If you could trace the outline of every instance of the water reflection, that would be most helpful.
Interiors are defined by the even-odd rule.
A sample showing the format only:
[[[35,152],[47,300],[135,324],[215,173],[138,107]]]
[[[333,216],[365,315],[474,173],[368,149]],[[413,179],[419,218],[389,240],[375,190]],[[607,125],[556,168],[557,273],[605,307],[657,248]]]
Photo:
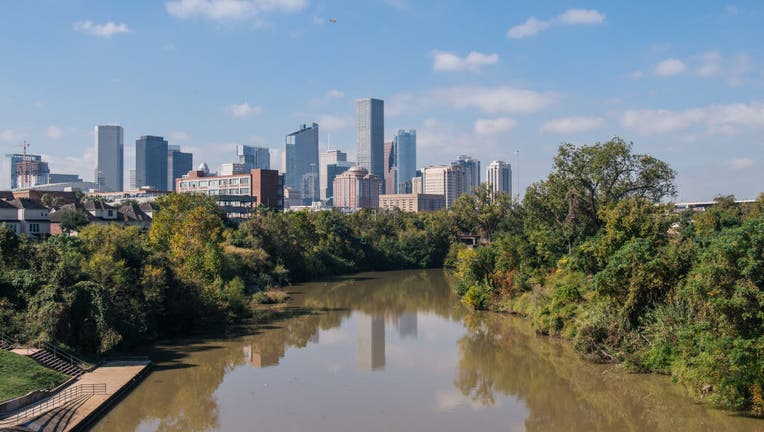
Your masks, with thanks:
[[[664,377],[625,374],[622,370],[581,362],[560,341],[536,336],[526,322],[493,314],[467,312],[451,292],[444,274],[440,270],[370,274],[298,287],[291,293],[295,301],[285,312],[288,317],[254,329],[247,336],[215,341],[181,341],[155,348],[151,355],[157,366],[152,374],[93,429],[97,431],[129,431],[280,430],[480,430],[577,431],[620,430],[711,430],[728,431],[764,429],[763,422],[734,417],[691,403],[677,386]]]

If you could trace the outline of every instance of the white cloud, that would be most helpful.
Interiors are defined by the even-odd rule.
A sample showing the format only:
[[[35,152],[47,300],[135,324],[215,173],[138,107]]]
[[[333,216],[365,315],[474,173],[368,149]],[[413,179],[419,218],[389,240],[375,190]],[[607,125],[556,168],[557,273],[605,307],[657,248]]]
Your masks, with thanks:
[[[719,72],[721,60],[721,54],[717,51],[708,51],[710,52],[703,53],[700,57],[700,64],[697,69],[697,74],[702,77],[708,77],[715,76]]]
[[[566,24],[599,24],[605,21],[605,15],[595,10],[587,9],[570,9],[557,17],[557,20]]]
[[[325,93],[325,97],[331,99],[340,99],[344,97],[344,93],[341,91],[337,89],[330,89]]]
[[[655,110],[630,110],[623,113],[620,120],[622,126],[645,135],[661,134],[682,131],[694,126],[704,126],[706,134],[713,135],[729,135],[738,133],[741,129],[764,130],[764,103],[759,101],[754,103],[739,103],[687,109],[682,111],[674,111],[661,109]]]
[[[600,117],[566,117],[564,118],[559,118],[547,121],[540,128],[541,132],[545,133],[568,134],[573,134],[592,131],[601,129],[605,124],[605,120]]]
[[[320,130],[327,131],[333,131],[350,128],[352,121],[351,117],[342,116],[338,116],[327,114],[319,116],[318,122]]]
[[[173,131],[168,134],[168,136],[171,141],[178,142],[183,142],[188,141],[190,137],[188,133],[181,131]]]
[[[749,169],[755,165],[755,160],[748,158],[736,158],[727,161],[726,164],[729,169],[738,171],[743,170]]]
[[[383,0],[386,4],[402,11],[409,11],[410,9],[410,5],[408,1],[406,0]]]
[[[443,87],[421,92],[406,92],[393,95],[386,104],[385,110],[386,115],[394,116],[424,111],[433,108],[474,109],[487,114],[526,114],[538,112],[552,105],[559,99],[558,95],[551,93],[543,93],[531,90],[515,88],[508,86],[456,86],[454,87]]]
[[[670,58],[662,61],[656,64],[654,68],[654,75],[661,76],[665,77],[677,75],[682,73],[686,70],[686,66],[684,62],[678,59],[674,58]]]
[[[475,121],[474,128],[475,133],[482,135],[492,135],[504,132],[507,132],[513,129],[517,126],[517,122],[513,119],[508,117],[501,117],[493,119],[479,119]]]
[[[45,132],[45,136],[51,139],[58,139],[63,136],[63,131],[58,127],[54,125],[51,125],[46,128]]]
[[[534,36],[546,30],[554,25],[589,25],[600,24],[604,22],[606,17],[604,13],[591,9],[570,9],[553,18],[548,20],[540,20],[533,16],[529,17],[524,23],[511,27],[507,32],[507,38],[518,39]]]
[[[21,140],[26,137],[26,134],[22,132],[10,129],[4,129],[0,131],[0,141],[15,143]]]
[[[436,50],[431,52],[433,60],[433,71],[458,71],[467,70],[473,72],[479,72],[484,66],[496,64],[499,60],[499,54],[486,54],[474,51],[470,52],[466,57],[462,57],[450,52]]]
[[[112,21],[109,21],[104,24],[97,24],[88,20],[86,21],[81,21],[73,23],[73,29],[77,31],[101,37],[108,38],[116,34],[127,33],[131,31],[127,25],[123,23],[118,24]]]
[[[636,70],[632,72],[628,75],[633,79],[640,79],[644,77],[644,73],[643,72],[639,70]]]
[[[246,102],[239,104],[233,104],[226,107],[226,109],[230,115],[236,118],[244,118],[253,115],[258,115],[262,113],[262,107],[258,106],[250,106],[248,102]]]
[[[192,18],[201,18],[217,22],[245,20],[258,17],[266,13],[273,12],[292,13],[302,11],[307,5],[309,0],[174,0],[166,3],[166,9],[169,14],[177,18],[185,19]]]
[[[507,32],[507,37],[517,39],[533,36],[549,28],[550,22],[539,20],[535,17],[531,16],[522,24],[511,27]]]

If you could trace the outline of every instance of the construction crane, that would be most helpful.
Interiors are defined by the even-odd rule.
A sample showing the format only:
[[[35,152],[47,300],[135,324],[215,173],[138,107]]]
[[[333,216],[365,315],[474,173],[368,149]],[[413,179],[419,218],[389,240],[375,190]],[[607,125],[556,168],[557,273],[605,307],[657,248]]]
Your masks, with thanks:
[[[30,145],[27,141],[24,141],[23,144],[16,145],[16,147],[22,147],[23,149],[21,165],[21,187],[22,189],[26,187],[27,180],[28,174],[27,169],[28,165],[27,154],[27,150]]]

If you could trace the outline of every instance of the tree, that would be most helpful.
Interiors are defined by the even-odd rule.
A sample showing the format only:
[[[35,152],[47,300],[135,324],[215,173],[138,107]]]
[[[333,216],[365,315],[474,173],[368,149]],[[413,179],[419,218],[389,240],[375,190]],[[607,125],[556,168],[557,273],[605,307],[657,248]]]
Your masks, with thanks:
[[[57,196],[53,196],[49,194],[43,194],[41,198],[41,201],[42,205],[48,208],[57,208],[62,204],[62,200],[61,198]]]
[[[478,234],[490,241],[498,227],[512,209],[512,199],[507,193],[493,191],[488,183],[484,183],[474,188],[473,194],[462,194],[455,202],[453,210],[458,225],[462,232],[470,232]]]
[[[569,254],[581,240],[597,232],[605,223],[600,213],[601,209],[614,206],[620,201],[629,198],[639,198],[656,203],[664,197],[676,195],[674,180],[677,173],[667,164],[651,156],[632,153],[632,145],[617,137],[607,142],[578,147],[571,144],[561,145],[555,158],[553,170],[547,178],[530,186],[525,196],[526,224],[530,227],[531,235],[550,243],[551,250],[541,252],[553,256],[560,253],[561,239]]]
[[[79,231],[81,228],[89,223],[89,219],[85,213],[79,210],[71,208],[61,210],[61,228],[65,233],[69,233],[73,231]]]

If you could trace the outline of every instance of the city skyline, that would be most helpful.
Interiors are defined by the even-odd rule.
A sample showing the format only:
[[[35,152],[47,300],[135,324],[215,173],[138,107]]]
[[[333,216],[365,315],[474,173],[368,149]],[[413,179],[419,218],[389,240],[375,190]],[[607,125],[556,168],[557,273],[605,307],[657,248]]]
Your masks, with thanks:
[[[754,42],[762,37],[763,5],[752,2],[700,1],[690,10],[679,5],[661,5],[661,15],[649,14],[650,4],[614,4],[592,2],[572,8],[565,2],[518,5],[490,2],[478,10],[455,2],[441,9],[411,2],[323,3],[303,0],[238,17],[227,14],[216,1],[206,10],[188,10],[190,2],[100,3],[95,8],[48,1],[43,9],[22,1],[5,5],[0,20],[5,67],[0,81],[6,91],[0,101],[0,147],[5,155],[25,140],[31,143],[31,153],[44,155],[52,171],[79,174],[86,182],[94,179],[93,125],[120,123],[126,132],[124,184],[134,163],[134,139],[148,133],[164,136],[214,167],[226,161],[234,144],[270,147],[273,167],[280,166],[283,135],[294,124],[308,119],[321,125],[320,152],[330,144],[355,160],[354,99],[370,95],[386,101],[385,140],[391,139],[398,128],[417,129],[420,167],[444,162],[465,151],[483,162],[498,159],[516,163],[515,150],[520,150],[520,191],[548,174],[559,143],[591,144],[617,135],[634,143],[634,151],[657,156],[678,171],[679,201],[708,200],[719,194],[735,193],[740,199],[755,198],[764,179],[764,148],[759,135],[764,126],[762,55]],[[70,59],[98,57],[100,68]],[[238,68],[214,68],[210,65],[237,60]],[[373,53],[355,49],[360,44],[379,44]],[[381,62],[391,59],[407,68],[384,68]],[[292,55],[309,39],[314,49]],[[464,38],[454,38],[453,27],[463,28]],[[650,28],[650,33],[631,32],[632,28]],[[296,72],[310,70],[306,81]],[[289,70],[278,67],[288,61]],[[153,68],[139,67],[149,61]]]

